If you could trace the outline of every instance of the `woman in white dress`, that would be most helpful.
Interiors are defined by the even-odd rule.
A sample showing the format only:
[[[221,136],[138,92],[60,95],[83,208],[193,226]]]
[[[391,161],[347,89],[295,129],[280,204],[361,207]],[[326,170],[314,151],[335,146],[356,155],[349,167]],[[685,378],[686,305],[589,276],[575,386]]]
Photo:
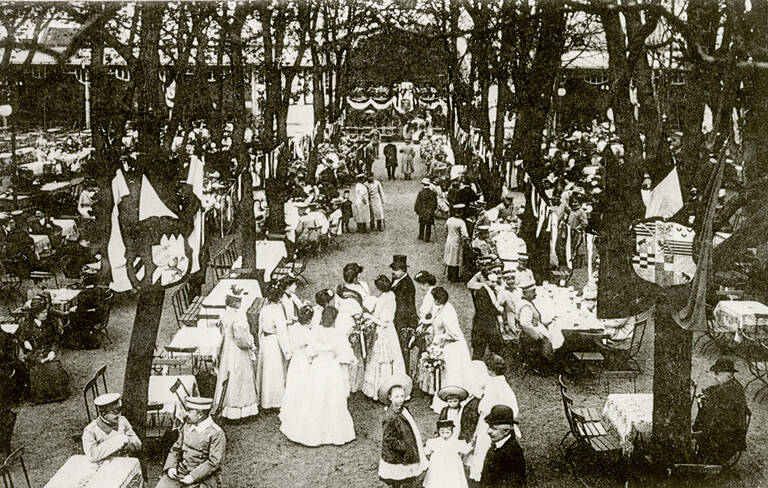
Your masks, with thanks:
[[[372,313],[365,313],[364,317],[372,321],[377,325],[375,341],[366,359],[363,387],[363,393],[373,399],[377,400],[378,389],[384,380],[394,375],[405,374],[405,365],[400,346],[398,335],[393,323],[396,306],[395,294],[391,291],[391,280],[387,277],[381,274],[374,282],[376,288],[380,294],[375,300]]]
[[[471,382],[470,368],[471,358],[466,340],[460,328],[457,314],[452,304],[448,302],[448,293],[443,287],[436,287],[431,291],[435,302],[432,312],[433,344],[442,347],[443,365],[441,379],[441,385],[447,385],[460,386],[467,389]],[[439,414],[446,403],[441,400],[436,392],[433,397],[432,410]]]
[[[354,423],[347,406],[346,374],[341,363],[352,359],[347,356],[347,348],[342,342],[343,338],[334,328],[338,312],[334,307],[329,305],[323,309],[320,325],[310,330],[307,353],[312,358],[306,381],[305,397],[296,429],[289,438],[295,442],[308,446],[331,445],[343,445],[355,439]]]
[[[225,418],[235,420],[258,415],[258,399],[254,372],[251,360],[255,348],[254,339],[250,331],[246,313],[241,308],[242,296],[228,294],[225,300],[226,306],[224,313],[220,316],[220,327],[223,338],[222,352],[220,356],[214,405],[219,401],[223,392],[223,383],[225,378],[229,378],[221,414]]]
[[[303,424],[302,416],[304,404],[311,400],[306,397],[308,386],[308,379],[310,364],[310,358],[307,352],[310,336],[311,324],[314,312],[312,306],[305,306],[298,311],[298,321],[288,326],[288,335],[292,354],[286,378],[286,385],[279,417],[281,423],[280,430],[288,438],[292,440],[301,433],[297,431]]]
[[[339,285],[334,300],[334,305],[338,312],[338,316],[336,320],[336,329],[338,334],[343,337],[351,352],[353,350],[349,340],[349,334],[355,324],[355,319],[354,317],[363,313],[363,309],[361,305],[358,301],[359,295],[345,288],[344,285]],[[354,360],[346,364],[348,392],[353,393],[361,391],[363,386],[365,367],[364,357],[357,357],[353,351],[352,353]]]
[[[468,463],[470,470],[469,477],[475,481],[480,481],[486,454],[491,446],[491,440],[488,434],[488,426],[484,419],[495,405],[506,405],[513,410],[515,418],[518,418],[519,409],[515,394],[509,385],[504,375],[506,371],[506,364],[503,358],[494,354],[488,360],[488,369],[489,377],[484,389],[483,395],[478,406],[479,419],[475,433],[475,440],[473,452]],[[521,434],[519,428],[514,425],[516,438],[520,438]]]
[[[282,279],[279,285],[283,291],[280,301],[284,311],[286,322],[290,324],[296,321],[297,313],[298,310],[305,305],[304,301],[299,298],[296,293],[297,289],[298,281],[294,276],[289,276]]]
[[[363,281],[358,279],[364,268],[356,263],[347,263],[343,269],[343,282],[342,287],[357,294],[355,298],[362,307],[364,307],[364,302],[371,294],[369,286]]]
[[[284,393],[287,362],[290,358],[290,347],[285,316],[280,300],[283,293],[279,286],[270,286],[266,291],[267,304],[264,305],[259,314],[259,348],[257,372],[257,382],[261,407],[265,409],[281,408]]]
[[[335,293],[330,289],[326,288],[318,291],[315,295],[315,305],[313,308],[313,316],[311,326],[313,327],[319,325],[320,320],[322,311],[325,307],[332,303],[335,297]]]
[[[413,280],[418,291],[423,294],[422,302],[418,312],[419,319],[419,323],[427,323],[431,318],[431,312],[434,305],[434,298],[431,293],[436,284],[436,277],[431,273],[427,271],[420,271],[414,276]]]
[[[462,252],[464,242],[469,239],[466,223],[460,217],[460,213],[465,206],[462,204],[456,204],[451,210],[451,215],[446,221],[446,238],[444,250],[444,262],[447,268],[447,273],[448,281],[452,282],[456,282],[460,280],[460,269],[462,261]]]

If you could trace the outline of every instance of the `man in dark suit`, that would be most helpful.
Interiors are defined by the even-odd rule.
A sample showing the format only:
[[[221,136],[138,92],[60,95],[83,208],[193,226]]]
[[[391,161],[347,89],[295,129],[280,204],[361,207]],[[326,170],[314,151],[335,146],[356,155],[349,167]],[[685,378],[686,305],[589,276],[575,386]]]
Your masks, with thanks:
[[[385,159],[385,166],[387,170],[388,178],[390,180],[396,180],[395,171],[398,164],[397,159],[397,149],[395,145],[390,143],[384,147],[383,151]]]
[[[419,216],[419,239],[430,243],[431,235],[431,229],[434,224],[434,215],[437,208],[437,197],[434,191],[430,188],[431,184],[430,180],[426,178],[422,180],[422,189],[418,194],[414,206],[414,210]]]
[[[747,417],[748,410],[743,386],[734,377],[736,370],[732,360],[721,356],[710,369],[715,374],[716,384],[705,389],[702,393],[699,410],[693,427],[696,437],[698,455],[703,462],[718,464],[725,462],[736,454],[746,449]]]
[[[499,331],[499,313],[494,303],[496,299],[494,287],[498,285],[500,279],[498,273],[481,270],[467,282],[467,288],[471,290],[475,311],[473,318],[471,334],[472,352],[472,360],[478,360],[483,358],[487,348],[493,352],[503,356],[504,352],[503,340]]]
[[[505,405],[495,405],[485,420],[488,425],[488,432],[492,444],[486,455],[480,481],[480,487],[487,488],[518,488],[526,486],[526,469],[523,451],[515,438],[514,427],[516,423],[512,409]]]
[[[396,299],[396,308],[394,320],[394,325],[398,333],[402,353],[406,368],[406,372],[410,372],[410,356],[408,346],[412,335],[418,323],[418,317],[416,312],[415,299],[415,287],[411,278],[407,273],[407,257],[403,255],[393,255],[393,261],[390,265],[392,272],[392,285],[391,289],[394,294]]]

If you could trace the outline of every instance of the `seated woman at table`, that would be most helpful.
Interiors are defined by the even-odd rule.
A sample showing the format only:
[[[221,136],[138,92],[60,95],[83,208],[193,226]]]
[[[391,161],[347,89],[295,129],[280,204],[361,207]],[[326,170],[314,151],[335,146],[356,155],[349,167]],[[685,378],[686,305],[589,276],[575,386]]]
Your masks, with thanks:
[[[29,234],[35,234],[52,236],[55,227],[42,210],[38,209],[34,211],[34,216],[29,219],[27,227]]]
[[[29,308],[30,315],[23,320],[20,329],[23,348],[23,358],[29,369],[31,397],[37,403],[46,403],[66,399],[70,393],[70,378],[58,359],[57,348],[59,333],[57,321],[50,312],[50,304],[47,298],[43,296],[33,298]]]
[[[550,361],[553,355],[553,348],[547,325],[542,322],[541,314],[534,302],[536,295],[535,283],[530,279],[517,283],[522,292],[522,297],[517,305],[517,318],[521,330],[520,341],[521,354],[525,360],[535,371],[546,372],[551,366]]]
[[[217,403],[223,394],[223,382],[228,376],[229,380],[222,406],[222,417],[233,420],[237,420],[258,415],[258,397],[256,391],[256,382],[252,362],[255,346],[254,339],[250,332],[246,311],[241,308],[242,302],[242,294],[228,293],[225,299],[226,308],[220,319],[223,344],[218,368],[215,401]]]
[[[85,427],[82,434],[82,445],[85,456],[94,463],[114,457],[134,457],[141,450],[142,444],[129,422],[121,413],[121,395],[117,393],[107,393],[94,398],[94,405],[99,416]]]
[[[96,275],[85,275],[82,283],[84,287],[77,297],[77,304],[69,313],[69,326],[65,332],[63,340],[66,347],[73,349],[93,349],[99,347],[98,333],[95,327],[104,319],[111,293],[105,289],[97,288],[98,279]]]

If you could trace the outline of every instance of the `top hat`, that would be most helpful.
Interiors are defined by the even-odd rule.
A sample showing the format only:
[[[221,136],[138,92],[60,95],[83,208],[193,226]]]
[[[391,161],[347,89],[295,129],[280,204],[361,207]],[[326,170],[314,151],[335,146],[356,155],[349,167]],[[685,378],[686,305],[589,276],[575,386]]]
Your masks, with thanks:
[[[714,365],[709,370],[716,373],[723,372],[729,372],[734,373],[739,371],[735,369],[733,361],[729,358],[725,357],[721,357],[716,360]]]
[[[407,256],[403,255],[393,255],[393,260],[391,264],[390,263],[390,268],[395,269],[399,269],[403,270],[407,269]]]
[[[492,425],[507,424],[511,425],[519,423],[515,419],[513,410],[507,405],[500,404],[492,407],[490,413],[485,418],[485,422],[490,426]]]

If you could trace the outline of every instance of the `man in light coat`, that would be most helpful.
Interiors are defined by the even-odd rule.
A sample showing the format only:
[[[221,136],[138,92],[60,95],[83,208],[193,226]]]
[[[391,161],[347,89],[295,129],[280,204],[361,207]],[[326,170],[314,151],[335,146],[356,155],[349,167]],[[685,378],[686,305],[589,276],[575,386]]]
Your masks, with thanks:
[[[383,230],[384,213],[384,201],[383,188],[380,182],[374,178],[373,174],[369,172],[366,185],[368,189],[370,207],[372,216],[371,223],[371,230],[373,230],[374,221],[376,226],[376,230],[381,231]]]
[[[93,400],[99,416],[84,428],[82,436],[82,444],[84,453],[92,463],[119,456],[135,456],[141,449],[142,445],[140,440],[125,417],[121,415],[120,394],[116,393],[102,394]]]
[[[365,174],[357,174],[357,182],[354,188],[354,199],[353,214],[356,224],[358,232],[367,233],[369,224],[371,223],[371,212],[368,188],[365,184]]]

